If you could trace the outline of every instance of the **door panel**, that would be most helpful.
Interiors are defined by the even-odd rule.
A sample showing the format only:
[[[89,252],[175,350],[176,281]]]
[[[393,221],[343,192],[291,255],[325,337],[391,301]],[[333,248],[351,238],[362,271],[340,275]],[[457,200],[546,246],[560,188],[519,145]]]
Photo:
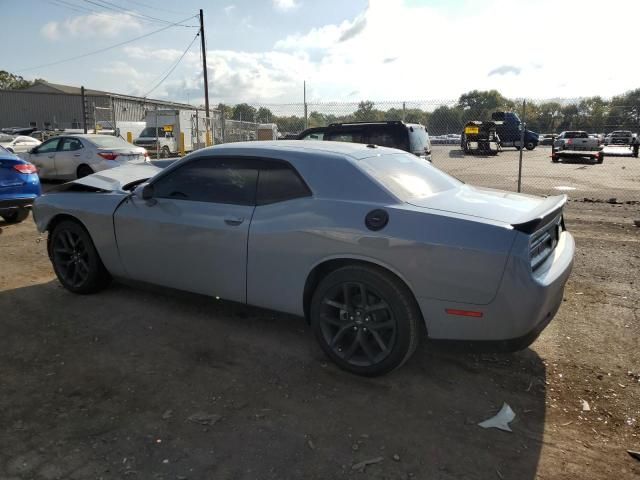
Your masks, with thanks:
[[[240,302],[246,302],[246,261],[248,230],[255,206],[223,204],[160,198],[147,201],[132,197],[120,206],[114,216],[115,231],[120,257],[127,275],[132,279],[169,287]]]
[[[85,151],[79,139],[75,138],[63,138],[56,154],[55,160],[56,174],[58,178],[71,179],[75,179],[77,176],[77,169],[82,161],[82,156]]]
[[[54,138],[45,142],[37,148],[36,152],[30,154],[28,160],[38,168],[38,174],[40,178],[54,179],[57,178],[56,173],[55,162],[56,152],[61,138]]]

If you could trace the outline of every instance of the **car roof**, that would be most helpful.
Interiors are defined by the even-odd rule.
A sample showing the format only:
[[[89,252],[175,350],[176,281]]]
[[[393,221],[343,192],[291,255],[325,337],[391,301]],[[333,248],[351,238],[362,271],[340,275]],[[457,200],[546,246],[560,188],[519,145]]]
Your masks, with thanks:
[[[401,150],[380,146],[369,146],[364,144],[344,142],[329,141],[301,140],[275,140],[273,141],[258,141],[240,142],[221,144],[202,150],[213,150],[217,151],[232,150],[242,150],[249,155],[263,155],[267,156],[277,154],[277,152],[289,153],[293,151],[319,154],[326,153],[342,155],[350,157],[356,160],[384,154],[396,154],[401,153],[406,154],[406,152]]]

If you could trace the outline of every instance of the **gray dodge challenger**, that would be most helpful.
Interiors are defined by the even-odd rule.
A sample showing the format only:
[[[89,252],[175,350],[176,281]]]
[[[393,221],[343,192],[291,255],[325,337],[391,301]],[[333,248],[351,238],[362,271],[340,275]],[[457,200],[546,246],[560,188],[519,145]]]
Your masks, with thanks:
[[[113,277],[160,285],[306,317],[324,352],[341,368],[360,375],[380,375],[401,366],[413,353],[420,338],[476,342],[503,350],[519,350],[531,344],[554,316],[562,302],[564,288],[572,267],[575,247],[573,237],[564,228],[563,209],[567,196],[539,197],[468,186],[415,156],[398,150],[370,145],[330,142],[275,141],[225,144],[199,150],[162,169],[142,162],[104,171],[56,187],[36,201],[33,212],[39,232],[48,231],[48,252],[59,281],[70,291],[88,295],[106,287]]]

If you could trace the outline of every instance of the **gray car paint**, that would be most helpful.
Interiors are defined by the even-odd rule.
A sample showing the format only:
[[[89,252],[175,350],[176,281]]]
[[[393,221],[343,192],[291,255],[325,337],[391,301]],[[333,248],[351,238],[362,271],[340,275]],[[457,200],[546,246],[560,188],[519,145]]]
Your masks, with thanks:
[[[334,259],[357,259],[378,265],[397,275],[414,294],[432,338],[475,340],[505,340],[524,335],[557,310],[571,268],[575,247],[571,235],[564,231],[553,254],[537,272],[531,272],[528,235],[513,229],[512,222],[524,222],[563,204],[564,197],[543,198],[469,187],[462,185],[409,204],[399,200],[358,166],[358,160],[373,155],[395,155],[397,150],[331,142],[278,142],[228,144],[197,151],[163,170],[148,166],[121,167],[75,181],[79,184],[110,191],[106,193],[62,192],[41,196],[34,208],[39,231],[45,231],[56,214],[65,213],[76,217],[86,226],[107,269],[115,276],[132,278],[300,315],[304,314],[303,296],[306,280],[316,266]],[[149,178],[151,183],[193,158],[231,155],[283,159],[292,164],[307,182],[314,196],[256,207],[243,207],[172,200],[151,205],[121,188],[131,181]],[[365,214],[375,208],[383,208],[389,212],[390,223],[380,232],[368,231],[363,222]],[[448,315],[445,308],[482,311],[482,319]],[[223,224],[226,216],[243,217],[244,221],[236,227]]]

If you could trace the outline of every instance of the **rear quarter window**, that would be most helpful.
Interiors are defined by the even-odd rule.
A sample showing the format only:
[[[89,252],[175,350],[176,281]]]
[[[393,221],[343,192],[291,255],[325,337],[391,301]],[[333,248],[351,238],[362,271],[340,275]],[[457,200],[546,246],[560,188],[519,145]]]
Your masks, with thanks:
[[[265,167],[260,169],[258,180],[257,193],[257,205],[265,205],[298,198],[311,196],[311,192],[306,184],[295,170],[287,164],[281,163],[266,164]]]

